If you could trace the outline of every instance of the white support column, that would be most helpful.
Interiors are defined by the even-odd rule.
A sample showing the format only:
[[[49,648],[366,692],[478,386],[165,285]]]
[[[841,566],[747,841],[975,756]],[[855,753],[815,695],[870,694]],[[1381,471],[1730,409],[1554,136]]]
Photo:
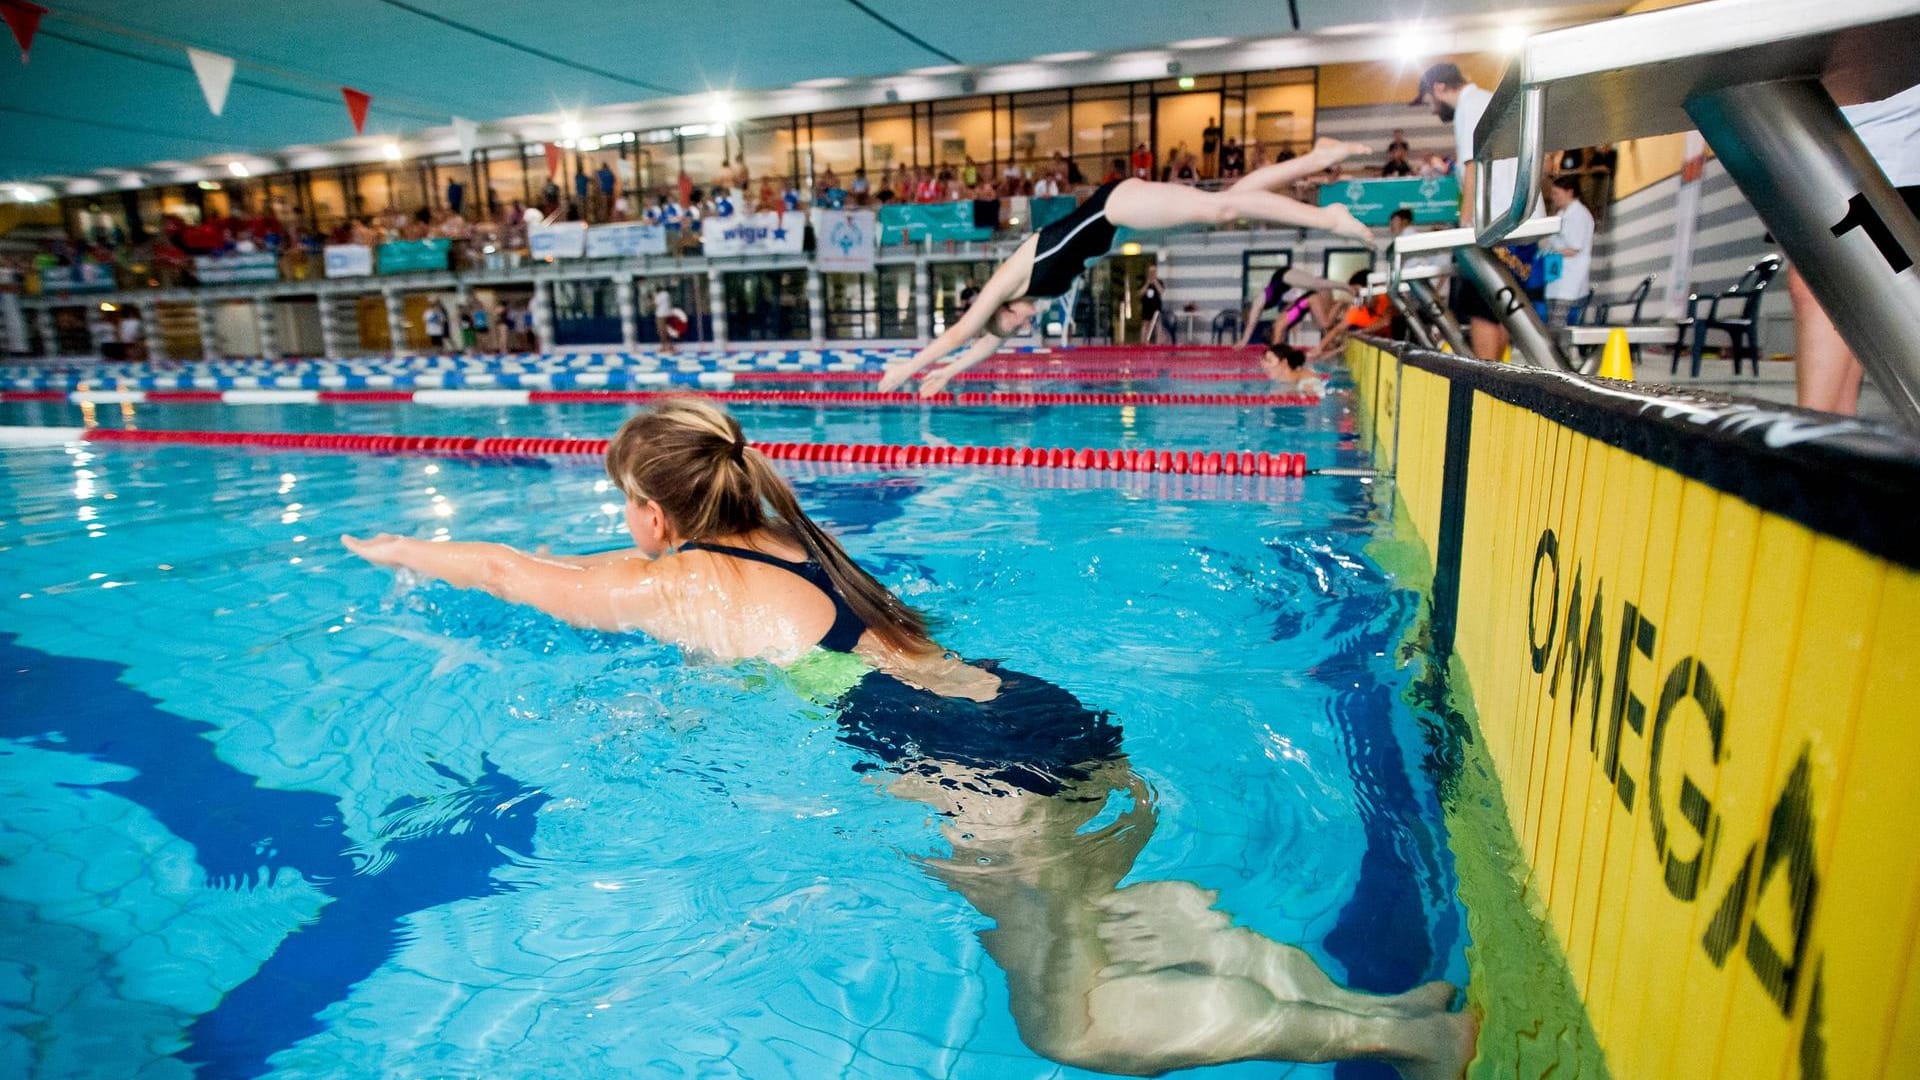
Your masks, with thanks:
[[[338,317],[340,298],[333,293],[321,292],[317,298],[319,321],[324,355],[328,360],[339,360],[344,354],[341,338],[342,329]]]
[[[390,354],[397,358],[404,354],[407,348],[404,297],[395,289],[390,288],[382,291],[387,315],[390,338]]]
[[[545,279],[536,279],[535,284],[535,291],[533,302],[534,327],[538,352],[549,353],[555,350],[555,341],[551,283]]]
[[[463,280],[456,283],[455,288],[456,307],[450,315],[449,338],[455,345],[455,353],[464,353],[481,350],[478,334],[475,331],[474,342],[470,349],[467,343],[466,332],[462,330],[463,323],[471,329],[471,321],[472,287]]]
[[[819,348],[825,345],[826,331],[826,314],[823,277],[814,265],[808,264],[805,286],[805,293],[808,305],[808,322],[809,336],[814,347]]]
[[[271,297],[257,296],[251,301],[260,343],[261,356],[266,359],[276,359],[280,358],[275,321],[275,306]]]
[[[161,323],[159,302],[145,304],[141,314],[141,323],[148,361],[168,359],[164,333]]]
[[[222,352],[217,325],[211,304],[203,299],[195,299],[194,304],[196,319],[200,334],[202,359],[215,360],[221,358]]]
[[[40,337],[42,354],[49,358],[58,356],[59,352],[57,325],[51,309],[46,307],[42,307],[37,310],[36,321]]]
[[[718,268],[708,267],[708,289],[709,311],[712,329],[713,346],[724,349],[728,343],[728,333],[724,284],[721,272]]]
[[[637,349],[638,314],[636,304],[635,282],[631,272],[620,272],[613,277],[621,328],[623,349],[630,353]]]
[[[927,262],[917,258],[913,265],[912,287],[915,316],[915,331],[917,339],[923,346],[932,339],[932,305],[930,268]]]

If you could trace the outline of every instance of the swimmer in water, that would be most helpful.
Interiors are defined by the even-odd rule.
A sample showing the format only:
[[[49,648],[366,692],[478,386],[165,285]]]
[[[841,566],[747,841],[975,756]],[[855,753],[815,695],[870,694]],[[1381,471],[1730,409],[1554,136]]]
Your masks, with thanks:
[[[870,758],[855,768],[886,775],[888,793],[935,807],[952,855],[916,861],[996,923],[980,937],[1007,977],[1011,1008],[1022,1039],[1032,1050],[1060,1064],[1131,1075],[1243,1060],[1318,1062],[1363,1059],[1386,1061],[1411,1080],[1457,1080],[1473,1055],[1477,1024],[1470,1013],[1449,1011],[1458,988],[1436,981],[1387,997],[1337,986],[1307,953],[1232,924],[1212,892],[1182,881],[1122,882],[1158,820],[1151,791],[1127,763],[1118,726],[1057,685],[989,663],[969,664],[934,643],[924,618],[853,562],[834,538],[810,519],[768,459],[749,446],[736,420],[709,403],[687,398],[658,406],[625,423],[608,447],[607,472],[623,495],[632,548],[580,557],[531,554],[493,543],[438,543],[386,535],[343,542],[363,558],[537,608],[572,624],[616,632],[640,631],[720,659],[769,661],[835,716],[843,740]],[[1115,790],[1131,797],[1131,808],[1103,827],[1089,828]]]
[[[1030,235],[992,275],[977,300],[952,326],[909,360],[889,367],[878,388],[888,393],[965,345],[965,350],[922,382],[921,396],[934,397],[957,375],[991,356],[1006,339],[1024,330],[1042,304],[1066,294],[1089,262],[1107,255],[1119,227],[1147,232],[1199,225],[1224,225],[1242,219],[1325,230],[1372,244],[1372,232],[1343,205],[1310,206],[1272,190],[1369,150],[1363,145],[1322,138],[1308,154],[1255,170],[1222,191],[1209,191],[1186,185],[1127,178],[1101,185],[1072,213]]]

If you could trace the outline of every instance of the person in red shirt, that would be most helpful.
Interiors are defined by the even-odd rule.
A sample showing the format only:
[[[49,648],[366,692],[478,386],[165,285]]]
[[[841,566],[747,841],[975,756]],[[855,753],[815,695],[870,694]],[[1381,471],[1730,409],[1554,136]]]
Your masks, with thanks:
[[[1134,177],[1141,179],[1152,179],[1154,156],[1144,142],[1137,145],[1131,157],[1131,164]]]
[[[1109,170],[1102,179],[1101,184],[1116,183],[1127,176],[1127,163],[1125,158],[1116,157],[1111,160]]]

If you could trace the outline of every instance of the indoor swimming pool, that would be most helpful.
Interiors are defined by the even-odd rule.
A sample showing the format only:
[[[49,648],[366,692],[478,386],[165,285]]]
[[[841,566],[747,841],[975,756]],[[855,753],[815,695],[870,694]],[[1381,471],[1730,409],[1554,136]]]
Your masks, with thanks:
[[[617,495],[594,460],[534,463],[70,443],[0,455],[7,594],[0,644],[19,703],[3,720],[0,904],[11,940],[0,1055],[12,1075],[656,1075],[992,1077],[1074,1075],[1023,1041],[1007,972],[985,943],[997,891],[1068,868],[1125,885],[1160,882],[1269,940],[1304,949],[1338,984],[1387,994],[1436,979],[1466,984],[1469,939],[1438,789],[1449,736],[1409,701],[1405,642],[1421,600],[1375,558],[1395,526],[1369,476],[1317,476],[1285,481],[1262,502],[1191,488],[1041,482],[1031,470],[786,465],[806,506],[882,581],[938,618],[943,645],[1055,683],[1118,727],[1121,755],[1040,851],[972,837],[891,783],[888,755],[772,667],[707,664],[640,637],[582,632],[484,596],[404,583],[342,551],[337,536],[384,530],[591,552],[624,542]],[[1339,405],[1308,409],[1052,409],[1023,416],[742,407],[752,437],[1224,445],[1304,451],[1313,465],[1363,465]],[[594,406],[499,409],[139,406],[139,423],[158,426],[608,434],[623,410]],[[6,405],[8,422],[76,422],[44,411],[76,406]],[[1209,1067],[1207,1076],[1274,1076],[1272,1063]],[[1384,1066],[1347,1064],[1338,1076],[1392,1075]]]

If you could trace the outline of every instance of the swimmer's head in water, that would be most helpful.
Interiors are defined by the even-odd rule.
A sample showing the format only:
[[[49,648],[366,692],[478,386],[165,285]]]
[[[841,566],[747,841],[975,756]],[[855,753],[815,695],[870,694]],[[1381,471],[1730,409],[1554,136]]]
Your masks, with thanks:
[[[1030,298],[1020,298],[1002,305],[990,318],[988,331],[999,337],[1006,338],[1016,336],[1021,333],[1033,318],[1038,308],[1037,302]]]
[[[1286,343],[1275,343],[1268,346],[1265,361],[1270,365],[1276,366],[1283,364],[1290,370],[1298,370],[1306,364],[1307,357],[1303,350]]]
[[[626,520],[637,546],[651,557],[690,541],[732,541],[767,528],[787,535],[826,571],[835,588],[878,638],[896,648],[916,652],[930,647],[924,616],[901,602],[849,558],[836,540],[808,518],[791,488],[760,452],[751,448],[736,418],[707,401],[689,397],[671,400],[640,413],[624,424],[609,444],[605,463],[609,479],[627,497]]]

